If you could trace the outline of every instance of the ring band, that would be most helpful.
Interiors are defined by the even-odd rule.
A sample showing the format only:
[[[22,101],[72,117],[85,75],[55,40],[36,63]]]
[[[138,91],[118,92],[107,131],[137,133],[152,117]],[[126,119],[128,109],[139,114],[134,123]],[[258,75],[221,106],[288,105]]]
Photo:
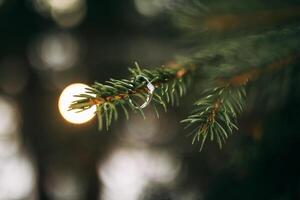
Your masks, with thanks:
[[[142,105],[138,106],[136,106],[133,102],[129,96],[129,101],[134,107],[138,109],[142,109],[148,106],[150,103],[152,99],[155,88],[155,86],[150,82],[148,78],[142,75],[138,75],[136,78],[137,80],[142,79],[144,79],[147,83],[148,94],[146,100]]]

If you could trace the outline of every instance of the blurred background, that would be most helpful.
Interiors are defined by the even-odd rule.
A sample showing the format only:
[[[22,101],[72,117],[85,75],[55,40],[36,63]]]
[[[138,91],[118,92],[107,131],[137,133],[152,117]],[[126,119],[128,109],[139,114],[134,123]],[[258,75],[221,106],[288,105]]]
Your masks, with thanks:
[[[258,111],[244,113],[240,120],[241,130],[229,139],[222,151],[214,144],[207,144],[203,152],[199,153],[199,148],[191,145],[190,139],[185,137],[187,132],[178,122],[188,114],[191,102],[187,98],[183,99],[179,108],[172,108],[157,119],[150,109],[146,111],[146,121],[138,115],[131,115],[129,122],[123,119],[115,123],[110,131],[98,132],[96,119],[81,125],[74,125],[63,119],[58,110],[58,100],[62,90],[70,84],[79,82],[89,84],[95,81],[102,82],[111,78],[126,78],[128,68],[136,61],[149,68],[156,67],[169,62],[181,51],[180,31],[173,26],[166,11],[171,0],[45,0],[0,0],[0,200],[82,200],[86,199],[123,200],[154,199],[168,200],[229,199],[300,199],[300,170],[299,153],[300,139],[298,126],[300,97],[299,88],[295,86],[289,91],[286,99],[268,113]],[[300,80],[296,73],[292,78]]]

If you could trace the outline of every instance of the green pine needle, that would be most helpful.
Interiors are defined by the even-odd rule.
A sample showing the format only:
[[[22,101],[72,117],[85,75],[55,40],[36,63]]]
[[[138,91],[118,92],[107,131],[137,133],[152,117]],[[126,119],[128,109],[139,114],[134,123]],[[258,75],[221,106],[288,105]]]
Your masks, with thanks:
[[[234,130],[237,130],[237,116],[243,111],[245,104],[245,99],[246,95],[244,86],[236,87],[225,86],[223,87],[217,87],[207,90],[203,97],[197,101],[196,101],[194,109],[191,115],[186,119],[180,122],[187,124],[187,127],[195,127],[191,135],[193,136],[192,143],[193,145],[197,141],[201,143],[200,147],[200,151],[202,150],[208,135],[209,135],[211,141],[216,140],[221,149],[223,145],[228,137],[228,136],[232,134]]]

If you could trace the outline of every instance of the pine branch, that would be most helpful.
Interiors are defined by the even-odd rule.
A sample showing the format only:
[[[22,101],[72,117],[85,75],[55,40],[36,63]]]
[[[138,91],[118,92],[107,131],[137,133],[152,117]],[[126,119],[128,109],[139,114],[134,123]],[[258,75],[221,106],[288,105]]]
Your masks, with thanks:
[[[134,79],[137,75],[141,74],[147,77],[155,86],[155,92],[152,104],[154,110],[159,118],[157,107],[160,104],[166,112],[168,104],[178,104],[179,98],[186,93],[187,88],[190,84],[193,73],[200,73],[194,69],[194,65],[188,68],[169,68],[163,67],[152,70],[140,69],[137,64],[136,68],[129,69],[132,78],[119,80],[111,79],[104,84],[96,83],[87,89],[87,94],[78,95],[81,99],[73,103],[69,108],[82,111],[96,105],[100,131],[104,127],[108,129],[113,120],[117,120],[119,115],[119,110],[122,110],[127,119],[129,119],[129,114],[128,109],[139,112],[145,117],[142,109],[138,109],[130,103],[129,98],[137,97],[144,101],[148,92],[145,82]],[[207,139],[216,140],[221,149],[226,139],[237,129],[237,119],[239,115],[243,110],[245,106],[246,94],[245,87],[248,83],[257,79],[262,76],[268,75],[272,72],[277,71],[289,65],[298,59],[299,55],[295,54],[275,61],[263,68],[250,68],[237,74],[232,75],[232,77],[220,78],[214,80],[210,87],[203,92],[203,97],[194,103],[194,108],[191,115],[186,119],[180,122],[187,124],[185,128],[194,127],[189,135],[193,137],[192,144],[197,141],[201,143],[201,151]],[[201,77],[208,83],[209,77]]]
[[[88,91],[84,94],[77,95],[80,99],[74,102],[70,105],[70,109],[81,111],[88,109],[93,106],[97,106],[97,113],[99,128],[99,130],[102,130],[104,126],[108,129],[113,120],[117,120],[120,108],[124,113],[127,119],[129,118],[128,109],[140,112],[144,118],[145,117],[142,109],[136,107],[138,101],[145,101],[149,92],[146,86],[147,82],[136,78],[138,75],[142,75],[148,79],[155,87],[155,89],[152,101],[152,105],[158,117],[159,115],[157,108],[158,105],[162,106],[165,111],[167,110],[167,103],[174,105],[179,103],[179,97],[183,96],[186,92],[187,88],[190,84],[192,75],[193,67],[185,68],[170,68],[162,67],[152,70],[142,69],[136,64],[136,68],[129,68],[130,75],[131,75],[129,79],[120,79],[122,80],[111,79],[104,84],[96,82],[90,87],[85,89]]]
[[[293,54],[275,61],[264,67],[256,68],[251,68],[226,78],[219,78],[214,81],[202,95],[203,97],[194,103],[194,108],[191,115],[186,119],[180,122],[187,124],[185,128],[191,128],[192,132],[188,135],[192,137],[192,145],[197,141],[201,143],[200,150],[201,151],[208,136],[211,140],[217,140],[220,149],[228,136],[232,134],[234,130],[238,130],[237,119],[240,113],[244,110],[246,99],[246,91],[245,87],[250,83],[254,83],[258,80],[282,70],[299,60],[300,54]]]
[[[189,135],[193,135],[192,145],[196,141],[201,142],[200,152],[208,136],[211,141],[217,140],[219,147],[222,148],[222,144],[227,140],[228,136],[232,134],[234,130],[238,130],[236,122],[239,114],[243,111],[245,104],[246,92],[244,87],[232,87],[229,85],[222,87],[216,87],[208,90],[204,92],[203,98],[200,99],[194,104],[195,106],[191,115],[187,119],[180,121],[187,124],[186,128],[190,127],[194,127],[194,129]]]
[[[212,41],[203,39],[199,39],[194,42],[202,42],[196,52],[185,57],[181,57],[177,62],[182,66],[192,66],[188,67],[171,68],[161,67],[153,70],[141,69],[137,64],[135,68],[129,69],[130,73],[129,79],[120,79],[122,80],[111,79],[104,84],[96,83],[87,89],[87,94],[78,95],[80,99],[72,104],[69,108],[82,111],[96,105],[100,131],[105,126],[107,130],[112,122],[118,118],[121,109],[128,120],[129,114],[128,109],[139,112],[145,117],[142,109],[138,109],[136,101],[145,101],[149,92],[146,86],[148,82],[135,78],[139,75],[143,75],[154,85],[155,89],[154,95],[151,103],[158,117],[157,105],[161,105],[166,110],[168,104],[178,104],[179,98],[185,94],[194,74],[198,75],[201,74],[201,77],[193,81],[199,84],[201,92],[205,84],[205,92],[202,93],[202,97],[196,102],[191,115],[181,122],[195,129],[189,134],[193,136],[193,144],[197,141],[201,143],[201,151],[207,138],[217,141],[220,149],[226,140],[237,129],[237,119],[239,115],[245,107],[246,95],[245,87],[249,82],[289,65],[299,57],[299,40],[300,26],[294,25],[258,33],[254,32],[236,37],[223,38]],[[241,23],[235,25],[241,25],[244,20],[248,20],[247,17],[232,16],[230,19],[239,20]],[[191,13],[189,20],[194,23],[198,21],[192,16],[196,13]],[[200,4],[195,9],[201,8],[205,12],[209,11]],[[269,17],[273,16],[275,12],[266,12]],[[217,16],[217,20],[224,20]],[[193,68],[197,65],[197,71]]]

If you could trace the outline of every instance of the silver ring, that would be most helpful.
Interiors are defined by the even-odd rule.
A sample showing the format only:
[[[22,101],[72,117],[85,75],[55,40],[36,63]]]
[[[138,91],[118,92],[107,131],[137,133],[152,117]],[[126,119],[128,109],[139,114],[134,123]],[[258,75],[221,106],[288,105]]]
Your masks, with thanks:
[[[148,94],[146,100],[142,105],[138,106],[136,106],[133,102],[129,96],[129,101],[131,105],[132,105],[136,108],[138,109],[142,109],[148,106],[150,103],[153,97],[154,89],[155,91],[155,86],[150,82],[148,78],[142,75],[138,75],[136,78],[136,80],[143,79],[147,82],[147,86],[146,84],[148,90]]]

